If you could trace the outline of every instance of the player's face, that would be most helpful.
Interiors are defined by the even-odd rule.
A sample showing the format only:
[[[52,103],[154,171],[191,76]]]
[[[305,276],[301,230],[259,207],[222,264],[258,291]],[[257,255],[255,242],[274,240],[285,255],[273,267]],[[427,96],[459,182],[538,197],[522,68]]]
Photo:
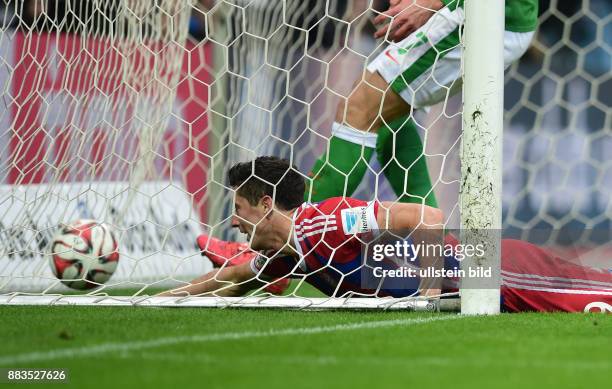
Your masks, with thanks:
[[[237,194],[236,193],[234,202],[235,210],[232,220],[232,226],[239,228],[240,232],[246,234],[253,250],[261,250],[270,248],[265,245],[267,240],[265,236],[265,232],[267,229],[267,221],[265,217],[267,213],[267,210],[261,202],[256,205],[251,205],[247,199]]]

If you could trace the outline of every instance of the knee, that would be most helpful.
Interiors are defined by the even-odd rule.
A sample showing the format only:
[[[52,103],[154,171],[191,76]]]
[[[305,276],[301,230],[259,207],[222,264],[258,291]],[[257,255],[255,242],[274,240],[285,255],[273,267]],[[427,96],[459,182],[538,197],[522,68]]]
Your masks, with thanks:
[[[440,209],[428,206],[425,206],[423,212],[424,212],[423,216],[423,220],[425,224],[429,227],[442,228],[444,225],[444,213]]]

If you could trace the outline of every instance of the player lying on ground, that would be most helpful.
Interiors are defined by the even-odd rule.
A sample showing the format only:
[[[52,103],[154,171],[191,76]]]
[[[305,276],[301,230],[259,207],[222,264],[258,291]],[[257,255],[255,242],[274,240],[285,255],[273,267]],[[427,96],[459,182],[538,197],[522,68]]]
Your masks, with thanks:
[[[365,201],[349,198],[333,198],[317,203],[301,203],[305,185],[303,177],[285,161],[272,157],[259,157],[255,161],[234,165],[229,172],[229,184],[235,191],[235,213],[233,224],[248,236],[251,251],[236,254],[234,267],[228,263],[180,288],[166,292],[164,296],[204,295],[229,296],[241,296],[275,278],[302,278],[328,296],[343,297],[351,295],[404,297],[414,295],[414,288],[370,290],[362,287],[359,270],[362,266],[360,239],[371,231],[380,229],[433,229],[442,227],[444,215],[437,209],[416,204]],[[556,257],[534,245],[516,240],[502,240],[502,309],[509,311],[582,311],[591,306],[612,305],[612,273],[582,267]],[[445,266],[458,266],[454,258],[449,258]],[[445,242],[456,245],[456,239],[447,235]],[[210,246],[211,242],[203,239]]]
[[[356,83],[349,97],[339,104],[326,152],[316,161],[309,174],[313,178],[311,190],[307,190],[305,201],[318,201],[337,196],[346,196],[354,192],[368,169],[368,164],[375,150],[384,174],[401,202],[418,202],[437,207],[426,166],[422,144],[412,117],[413,110],[432,106],[446,100],[461,89],[461,67],[460,26],[464,21],[463,0],[391,0],[389,9],[375,19],[375,23],[383,26],[376,33],[376,38],[387,37],[389,44],[370,64]],[[537,25],[538,0],[505,0],[504,62],[506,67],[520,58],[529,46]]]

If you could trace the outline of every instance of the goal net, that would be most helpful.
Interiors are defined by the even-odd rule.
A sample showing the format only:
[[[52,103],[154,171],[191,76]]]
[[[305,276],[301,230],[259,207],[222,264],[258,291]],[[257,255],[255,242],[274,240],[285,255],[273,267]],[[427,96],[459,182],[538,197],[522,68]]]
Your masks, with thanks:
[[[427,300],[383,298],[374,291],[371,295],[323,295],[308,284],[306,277],[295,277],[281,296],[274,296],[264,286],[244,297],[220,297],[214,292],[204,297],[154,298],[158,292],[186,284],[216,267],[194,244],[199,233],[237,242],[246,240],[232,225],[234,191],[226,183],[228,166],[267,154],[289,159],[306,176],[317,157],[326,151],[339,101],[346,100],[367,66],[389,44],[373,38],[372,18],[387,7],[386,1],[287,0],[281,1],[76,0],[6,1],[0,5],[0,92],[3,107],[0,119],[0,216],[0,303],[214,306],[393,308],[436,309]],[[610,5],[596,0],[567,4],[551,0],[541,6],[538,29],[526,54],[505,71],[502,224],[514,237],[533,240],[534,230],[538,243],[565,252],[569,250],[558,237],[567,232],[580,239],[572,239],[572,253],[609,242],[612,189],[612,145],[610,109]],[[419,159],[427,161],[433,189],[449,230],[460,228],[461,167],[460,162],[462,95],[451,87],[440,104],[406,113],[415,123],[424,148]],[[50,264],[51,242],[59,227],[79,219],[92,219],[110,226],[117,238],[120,259],[113,277],[84,292],[70,289],[53,274]],[[376,158],[372,158],[362,183],[352,197],[368,200],[397,200]],[[577,258],[596,267],[605,267],[600,255]],[[416,168],[416,162],[406,169],[407,181]]]

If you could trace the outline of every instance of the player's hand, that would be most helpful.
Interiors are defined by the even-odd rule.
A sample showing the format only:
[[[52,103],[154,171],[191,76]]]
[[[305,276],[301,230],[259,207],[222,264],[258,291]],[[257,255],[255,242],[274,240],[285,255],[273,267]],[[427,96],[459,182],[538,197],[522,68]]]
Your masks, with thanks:
[[[421,292],[421,296],[430,297],[435,297],[439,298],[442,292],[441,289],[431,288],[433,289],[426,289],[422,294]]]
[[[390,0],[390,8],[382,14],[378,15],[373,21],[375,25],[382,25],[374,34],[375,38],[380,38],[385,36],[389,30],[388,40],[398,42],[402,40],[426,23],[429,18],[438,10],[444,6],[441,0]]]

